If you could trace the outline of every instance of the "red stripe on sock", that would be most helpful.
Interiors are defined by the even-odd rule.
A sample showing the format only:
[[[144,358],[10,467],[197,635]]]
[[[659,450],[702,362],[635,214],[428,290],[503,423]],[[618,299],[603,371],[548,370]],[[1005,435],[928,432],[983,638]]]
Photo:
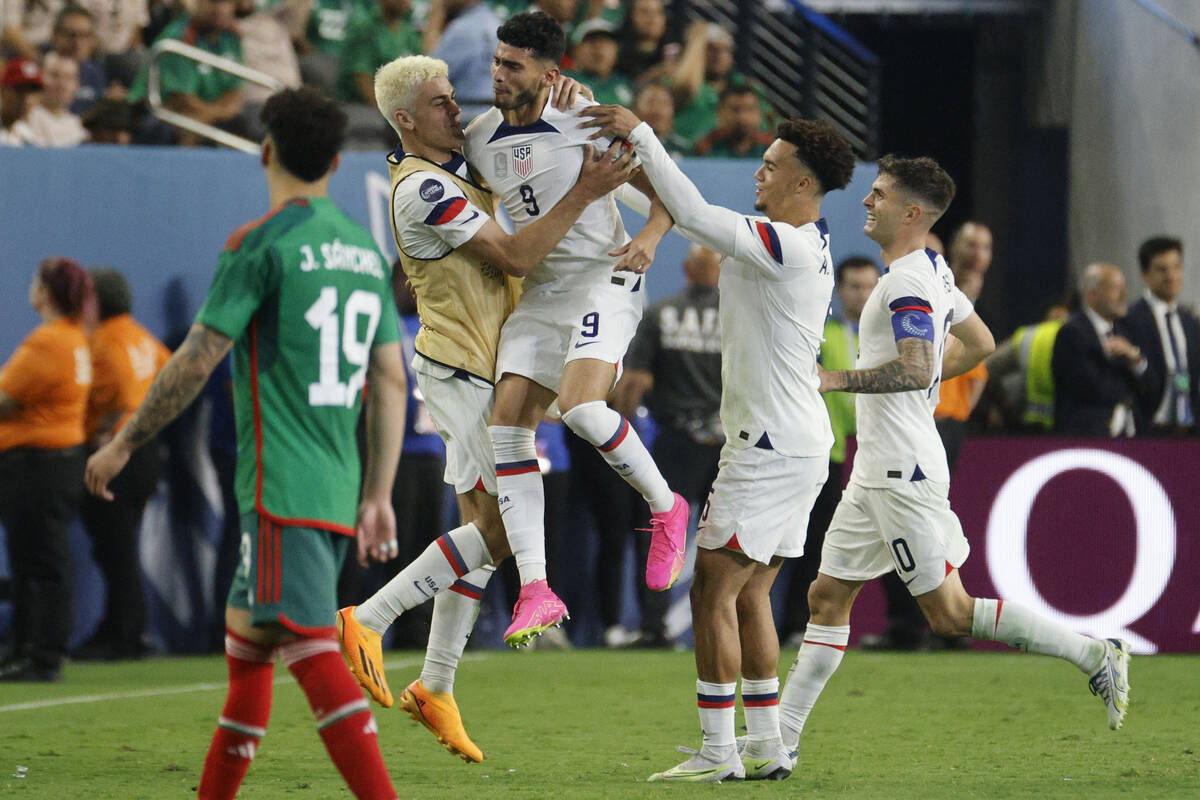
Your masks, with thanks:
[[[474,600],[481,600],[481,594],[470,591],[456,584],[452,584],[449,588],[449,591],[451,591]]]
[[[540,472],[540,468],[537,464],[526,467],[509,469],[497,470],[496,473],[497,477],[504,477],[525,474]]]
[[[719,702],[713,702],[698,700],[697,703],[698,707],[703,708],[733,708],[736,702],[732,700]]]
[[[467,573],[459,567],[459,562],[449,548],[442,536],[435,540],[444,557],[452,568],[456,576],[460,578]]]
[[[768,700],[748,701],[743,698],[743,708],[752,708],[776,706],[779,704],[778,698]]]
[[[1004,600],[997,600],[997,608],[995,618],[993,636],[994,638],[998,636],[998,628],[1000,616],[1003,605]]]
[[[805,644],[810,644],[830,647],[842,651],[846,651],[846,646],[841,644],[841,646],[833,644],[804,639],[802,643]]]

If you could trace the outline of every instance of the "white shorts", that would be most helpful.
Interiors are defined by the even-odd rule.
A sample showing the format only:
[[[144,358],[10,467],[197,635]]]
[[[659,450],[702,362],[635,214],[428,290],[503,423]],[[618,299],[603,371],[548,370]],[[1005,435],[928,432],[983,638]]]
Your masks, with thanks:
[[[957,517],[949,507],[948,484],[924,480],[899,484],[894,488],[868,488],[852,481],[845,490],[826,534],[819,572],[847,581],[867,581],[894,569],[914,597],[939,588],[951,568],[959,568],[968,557],[970,549]]]
[[[709,550],[727,547],[739,550],[754,561],[769,564],[773,557],[797,557],[803,554],[810,511],[828,475],[828,457],[786,457],[773,450],[757,448],[735,448],[727,443],[722,449],[716,478],[701,516],[697,534],[697,546]]]
[[[495,460],[487,425],[494,401],[494,388],[478,377],[430,360],[419,354],[413,357],[412,366],[427,409],[446,447],[446,464],[444,479],[459,495],[479,487],[480,483],[489,494],[496,495]]]
[[[526,291],[501,330],[496,371],[498,378],[508,372],[520,375],[558,393],[563,369],[567,362],[583,358],[592,358],[616,365],[618,369],[641,319],[645,294],[645,277],[629,272],[618,272],[594,284],[565,288],[555,283],[541,285]]]

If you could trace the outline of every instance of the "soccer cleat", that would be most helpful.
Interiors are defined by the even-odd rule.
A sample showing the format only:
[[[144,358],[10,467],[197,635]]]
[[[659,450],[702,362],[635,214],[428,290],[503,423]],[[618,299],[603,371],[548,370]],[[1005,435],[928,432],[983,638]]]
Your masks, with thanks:
[[[382,654],[381,636],[358,622],[354,615],[355,605],[338,610],[336,617],[336,626],[343,657],[356,680],[383,707],[392,707],[394,700],[385,677]]]
[[[546,580],[542,579],[521,586],[511,624],[504,634],[504,641],[509,646],[515,648],[528,644],[547,629],[560,625],[569,618],[567,607],[549,587]]]
[[[665,591],[673,585],[683,570],[686,553],[686,535],[690,514],[690,507],[686,500],[677,493],[673,493],[675,503],[668,512],[651,514],[651,539],[645,573],[646,586],[653,591]]]
[[[666,771],[651,775],[647,781],[700,782],[719,782],[727,780],[739,781],[745,779],[747,774],[735,747],[729,758],[719,761],[712,761],[701,753],[697,753],[686,761]],[[695,753],[691,748],[679,747],[680,752]]]
[[[741,754],[746,780],[782,780],[789,777],[796,763],[791,754],[780,746],[774,753],[762,757],[745,753]]]
[[[402,691],[400,698],[400,706],[411,718],[425,726],[449,752],[469,762],[481,762],[484,757],[482,752],[466,734],[453,694],[427,690],[418,678]]]
[[[1131,656],[1129,644],[1123,640],[1110,638],[1104,641],[1105,652],[1104,659],[1099,669],[1090,677],[1089,687],[1092,694],[1100,696],[1105,703],[1107,711],[1109,728],[1115,730],[1121,728],[1128,706],[1129,685],[1128,674]]]

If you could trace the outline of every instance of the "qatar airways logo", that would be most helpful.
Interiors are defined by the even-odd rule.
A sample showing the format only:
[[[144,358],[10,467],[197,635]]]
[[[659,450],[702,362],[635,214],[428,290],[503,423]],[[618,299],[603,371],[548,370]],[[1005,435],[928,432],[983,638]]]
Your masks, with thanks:
[[[1152,642],[1128,628],[1143,617],[1163,598],[1176,560],[1176,518],[1167,494],[1158,480],[1140,464],[1124,456],[1103,450],[1080,448],[1046,453],[1024,464],[1007,478],[993,501],[988,520],[986,558],[992,581],[1000,597],[1022,603],[1037,613],[1050,617],[1078,632],[1100,637],[1116,636],[1128,640],[1137,652],[1154,653],[1159,648]],[[1132,574],[1121,596],[1107,608],[1083,615],[1064,612],[1052,606],[1037,590],[1028,564],[1027,532],[1030,513],[1037,496],[1050,480],[1061,474],[1080,469],[1099,472],[1120,486],[1133,510],[1136,551]],[[1200,632],[1200,617],[1193,626],[1193,632]]]

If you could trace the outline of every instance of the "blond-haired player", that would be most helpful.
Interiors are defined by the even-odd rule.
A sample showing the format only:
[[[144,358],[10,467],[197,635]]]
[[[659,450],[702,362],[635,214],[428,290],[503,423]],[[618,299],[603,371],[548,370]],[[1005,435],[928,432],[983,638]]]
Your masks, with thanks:
[[[400,145],[388,159],[392,182],[392,227],[402,264],[416,296],[421,325],[412,365],[431,416],[447,447],[445,479],[457,492],[462,525],[442,535],[376,594],[361,605],[340,610],[338,620],[345,655],[358,681],[385,707],[393,703],[382,666],[380,636],[400,614],[434,597],[432,624],[423,673],[401,693],[401,707],[428,727],[451,752],[473,762],[484,756],[466,734],[452,693],[455,671],[477,615],[481,595],[497,564],[510,553],[497,505],[493,454],[486,423],[492,407],[499,330],[519,299],[521,277],[550,252],[587,206],[629,178],[632,158],[613,149],[605,159],[585,158],[575,183],[558,206],[535,223],[510,236],[495,220],[496,200],[458,151],[465,139],[445,61],[411,55],[382,66],[375,76],[377,106],[400,136]],[[560,102],[574,102],[574,84],[560,88]]]

